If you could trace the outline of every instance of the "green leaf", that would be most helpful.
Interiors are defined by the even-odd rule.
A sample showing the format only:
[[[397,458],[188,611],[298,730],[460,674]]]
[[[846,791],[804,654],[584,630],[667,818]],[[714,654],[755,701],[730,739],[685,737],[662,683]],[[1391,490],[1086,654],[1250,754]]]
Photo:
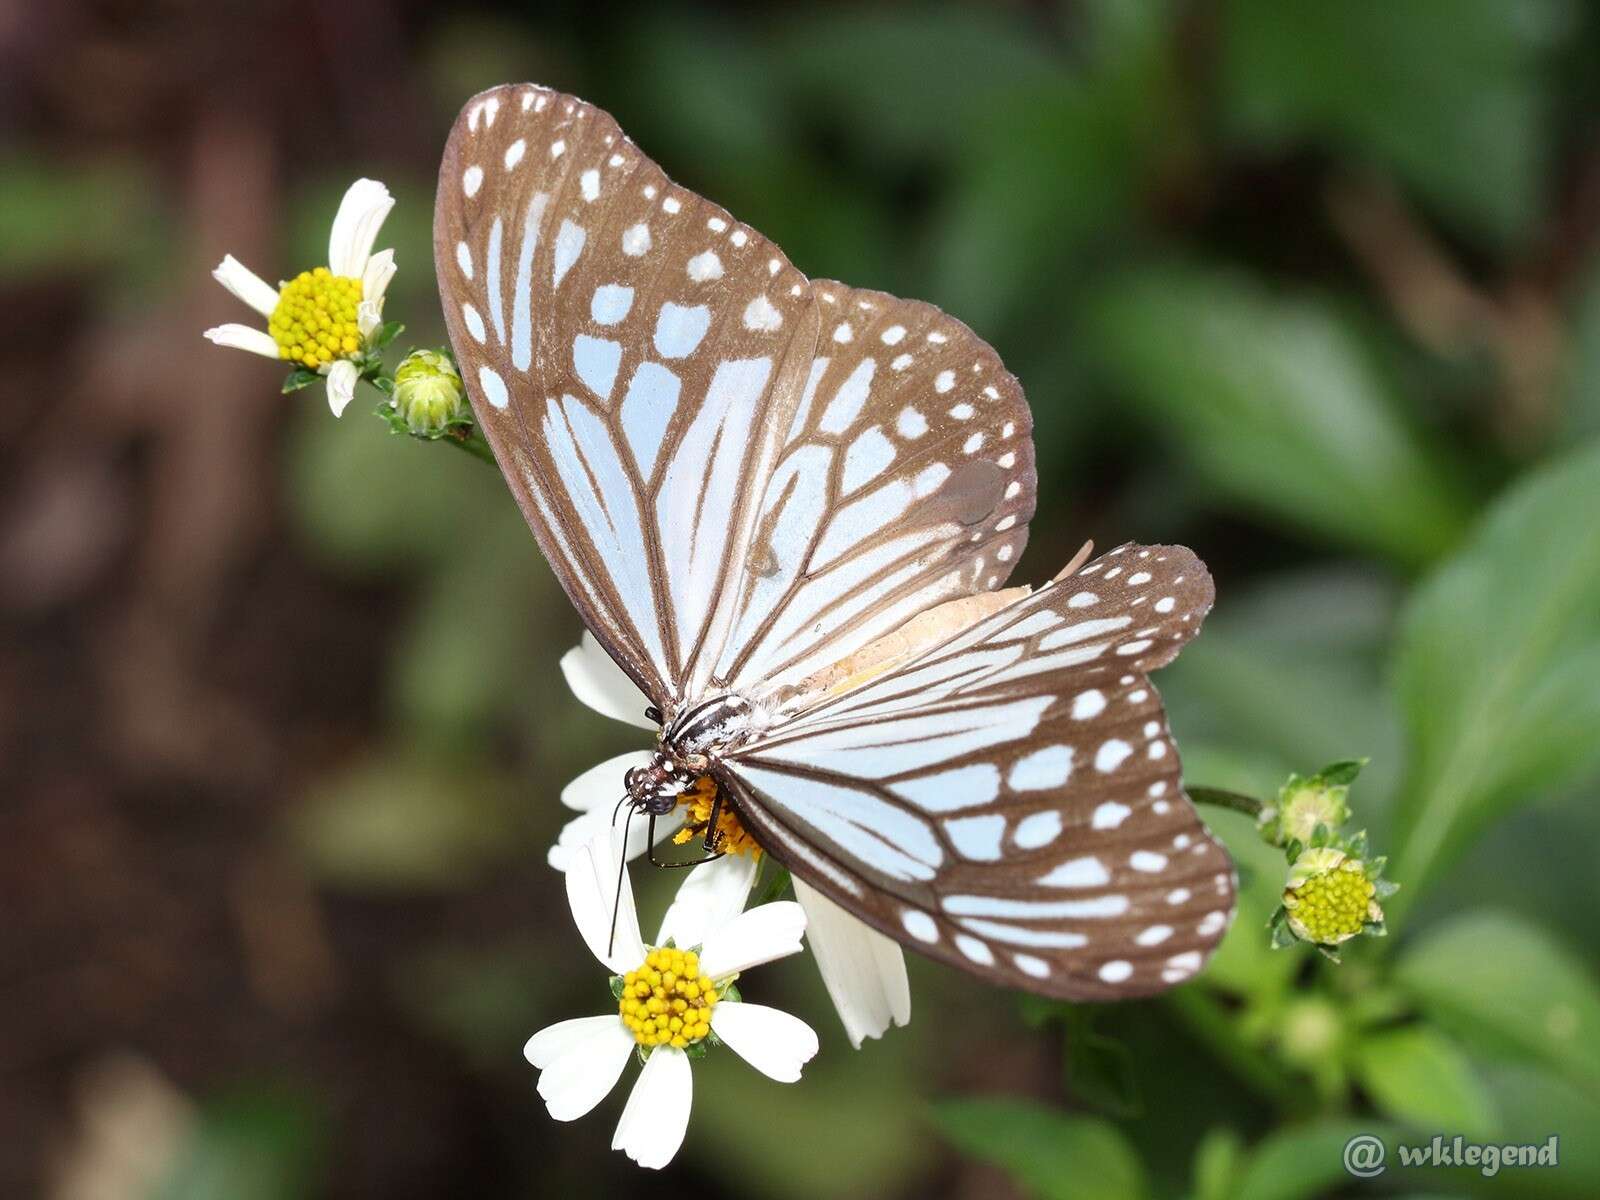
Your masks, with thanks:
[[[1107,284],[1092,307],[1093,344],[1102,369],[1118,389],[1144,408],[1153,424],[1177,437],[1215,488],[1244,504],[1353,546],[1373,549],[1409,565],[1427,562],[1454,543],[1463,524],[1463,500],[1444,469],[1402,416],[1405,404],[1352,323],[1335,305],[1310,295],[1278,295],[1248,277],[1209,269],[1157,267],[1129,272]]]
[[[1126,1118],[1142,1116],[1144,1110],[1128,1047],[1094,1028],[1095,1019],[1103,1010],[1090,1005],[1076,1004],[1048,1004],[1039,1009],[1046,1019],[1060,1021],[1063,1030],[1062,1051],[1068,1087],[1078,1099],[1112,1117]]]
[[[1403,884],[1402,904],[1421,893],[1428,882],[1494,819],[1514,806],[1581,783],[1600,770],[1600,630],[1600,529],[1591,502],[1600,495],[1600,449],[1598,443],[1527,476],[1497,502],[1464,548],[1418,591],[1405,614],[1397,659],[1398,692],[1411,739],[1407,775],[1396,816],[1392,877]]]
[[[1268,1135],[1251,1151],[1229,1200],[1302,1200],[1334,1193],[1336,1185],[1350,1182],[1342,1160],[1343,1147],[1352,1138],[1363,1133],[1377,1136],[1392,1146],[1394,1131],[1375,1121],[1339,1121],[1285,1129]]]
[[[1511,914],[1474,912],[1429,932],[1402,955],[1394,977],[1424,1011],[1481,1052],[1505,1054],[1541,1062],[1600,1097],[1600,984],[1582,962],[1542,930]]]
[[[1335,4],[1320,0],[1229,0],[1224,9],[1221,34],[1224,118],[1236,137],[1256,147],[1287,149],[1303,141],[1321,141],[1364,166],[1394,172],[1461,229],[1510,244],[1526,233],[1542,209],[1556,124],[1550,118],[1554,54],[1576,24],[1574,6],[1563,0],[1415,0]]]
[[[941,1101],[934,1108],[934,1119],[944,1136],[962,1152],[1004,1168],[1028,1193],[1043,1200],[1134,1200],[1147,1194],[1142,1168],[1124,1136],[1111,1123],[1095,1118],[1073,1116],[1024,1100],[994,1096]]]
[[[1193,1165],[1193,1194],[1196,1200],[1232,1200],[1235,1190],[1235,1183],[1243,1158],[1243,1148],[1238,1132],[1226,1127],[1217,1127],[1207,1131],[1196,1150]]]
[[[371,340],[371,349],[380,350],[390,344],[406,328],[403,323],[396,321],[384,322],[375,332]]]
[[[1437,1030],[1426,1025],[1414,1025],[1373,1032],[1363,1038],[1356,1052],[1355,1076],[1381,1113],[1412,1128],[1429,1131],[1450,1130],[1481,1139],[1495,1134],[1498,1124],[1491,1101],[1459,1046]]]

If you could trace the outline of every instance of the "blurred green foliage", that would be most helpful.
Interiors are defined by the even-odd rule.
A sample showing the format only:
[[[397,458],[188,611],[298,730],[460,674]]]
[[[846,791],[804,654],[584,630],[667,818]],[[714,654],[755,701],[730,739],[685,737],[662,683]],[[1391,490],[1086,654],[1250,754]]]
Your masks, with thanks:
[[[404,162],[374,161],[357,145],[294,194],[282,271],[320,259],[338,190],[357,172],[385,177],[400,200],[386,233],[402,264],[389,304],[418,346],[439,343],[429,241],[433,159],[460,100],[505,78],[536,78],[601,103],[674,175],[780,241],[803,271],[934,300],[993,342],[1027,389],[1036,415],[1041,507],[1018,579],[1046,579],[1082,540],[1184,538],[1214,566],[1220,600],[1204,636],[1160,680],[1192,781],[1268,795],[1288,772],[1359,754],[1373,758],[1351,801],[1395,859],[1390,938],[1354,947],[1341,967],[1265,944],[1283,865],[1242,818],[1216,816],[1244,876],[1238,919],[1207,974],[1163,1000],[1085,1014],[1030,1004],[1025,1024],[1009,1000],[917,964],[914,1024],[852,1055],[804,969],[772,976],[824,1032],[824,1053],[793,1089],[711,1064],[682,1169],[724,1193],[760,1197],[936,1195],[955,1155],[996,1165],[1028,1196],[1296,1200],[1349,1190],[1339,1153],[1350,1135],[1564,1137],[1559,1171],[1391,1173],[1395,1186],[1444,1195],[1600,1195],[1600,932],[1593,920],[1600,754],[1600,266],[1594,225],[1571,180],[1594,167],[1596,12],[1571,0],[1083,0],[1057,5],[718,10],[691,5],[435,10],[411,43],[431,121]],[[358,588],[404,581],[404,608],[390,619],[379,736],[305,789],[286,832],[326,887],[377,896],[475,889],[540,860],[563,816],[555,797],[568,777],[638,741],[567,698],[555,662],[579,631],[498,477],[465,457],[387,436],[359,405],[335,424],[318,401],[299,400],[283,461],[296,536],[327,572]],[[425,947],[392,982],[398,1011],[485,1076],[528,1093],[515,1041],[544,1022],[590,1009],[599,995],[547,965],[583,961],[551,883],[525,942],[513,913],[503,943]],[[162,224],[127,165],[62,166],[24,158],[5,164],[0,269],[144,269]],[[312,1119],[293,1100],[223,1104],[203,1120],[164,1197],[304,1195]],[[1465,349],[1425,335],[1463,292],[1481,313],[1530,277],[1561,337],[1524,345],[1513,322],[1478,324]],[[608,1151],[599,1119],[560,1131],[538,1178],[547,1195],[575,1186]],[[1376,255],[1334,217],[1334,194],[1393,196],[1400,217]],[[1395,284],[1416,244],[1428,245],[1451,287]],[[139,214],[140,239],[119,239],[111,209]],[[1048,1077],[1007,1073],[1038,1044]],[[1511,383],[1538,354],[1531,400]]]

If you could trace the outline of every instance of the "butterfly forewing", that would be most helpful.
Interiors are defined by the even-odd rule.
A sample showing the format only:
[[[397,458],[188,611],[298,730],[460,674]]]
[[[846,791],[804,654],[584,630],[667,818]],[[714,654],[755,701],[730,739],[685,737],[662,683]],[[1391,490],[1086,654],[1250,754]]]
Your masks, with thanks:
[[[1020,389],[990,348],[963,326],[930,306],[804,278],[771,243],[707,201],[674,185],[624,137],[610,116],[572,97],[527,85],[497,88],[470,101],[451,134],[441,171],[435,229],[436,262],[448,328],[478,417],[530,524],[586,624],[654,701],[673,709],[719,689],[763,699],[890,630],[937,601],[995,587],[1007,577],[1024,543],[1035,494],[1030,419]]]
[[[757,521],[735,629],[719,661],[717,676],[747,695],[774,695],[945,600],[995,588],[1007,578],[1024,545],[1036,494],[1030,416],[1019,386],[990,348],[959,322],[929,305],[824,281],[813,285],[821,322],[819,342]]]
[[[773,245],[708,202],[674,185],[626,139],[610,116],[574,98],[531,86],[497,88],[469,102],[452,132],[442,164],[435,224],[435,253],[446,320],[477,415],[528,520],[573,601],[599,640],[656,702],[671,703],[701,693],[730,622],[757,502],[810,365],[817,327],[809,284]]]
[[[723,769],[747,823],[794,871],[887,933],[922,951],[1015,985],[1072,998],[1103,998],[1156,992],[1196,973],[1225,931],[1232,912],[1234,883],[1230,860],[1201,824],[1183,792],[1178,757],[1148,671],[1166,663],[1197,629],[1213,597],[1205,567],[1184,548],[1127,546],[1104,556],[862,687],[819,706],[733,755]]]

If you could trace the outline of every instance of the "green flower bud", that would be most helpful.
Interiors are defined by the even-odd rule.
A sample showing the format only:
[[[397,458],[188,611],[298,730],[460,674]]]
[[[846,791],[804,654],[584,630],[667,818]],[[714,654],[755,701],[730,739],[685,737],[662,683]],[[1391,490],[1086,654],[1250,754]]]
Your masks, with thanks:
[[[1288,929],[1298,938],[1322,946],[1336,946],[1371,928],[1381,929],[1384,914],[1377,900],[1379,863],[1370,868],[1366,862],[1332,846],[1305,850],[1292,865],[1281,898]]]
[[[429,350],[416,350],[406,357],[395,373],[392,403],[397,414],[412,434],[425,437],[436,436],[469,419],[462,380],[449,356],[441,352]]]
[[[1349,762],[1334,765],[1308,778],[1293,774],[1280,790],[1276,803],[1263,808],[1258,819],[1258,827],[1264,839],[1274,845],[1287,846],[1295,842],[1305,845],[1315,844],[1315,836],[1319,826],[1332,835],[1350,819],[1351,813],[1347,800],[1350,784],[1359,772],[1362,763]]]

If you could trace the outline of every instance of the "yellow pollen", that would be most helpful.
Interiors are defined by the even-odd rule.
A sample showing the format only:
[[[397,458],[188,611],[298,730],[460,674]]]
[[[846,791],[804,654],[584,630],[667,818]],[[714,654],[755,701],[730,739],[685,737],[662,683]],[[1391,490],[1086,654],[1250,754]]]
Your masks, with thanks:
[[[711,1014],[719,998],[710,978],[700,972],[697,953],[673,948],[650,949],[644,964],[624,976],[619,1012],[624,1023],[640,1046],[672,1045],[681,1049],[704,1039],[709,1034]]]
[[[1355,860],[1346,860],[1333,869],[1313,876],[1299,886],[1284,892],[1283,902],[1296,933],[1307,940],[1324,945],[1335,945],[1359,934],[1372,915],[1376,886],[1367,878],[1361,863]]]
[[[688,810],[684,826],[674,835],[673,842],[681,845],[696,839],[704,839],[717,791],[716,782],[708,775],[700,778],[679,797],[679,804]],[[762,852],[760,847],[744,828],[732,806],[725,797],[718,808],[717,831],[720,837],[716,847],[720,852],[731,854],[748,854],[758,858]]]
[[[359,279],[335,276],[324,266],[300,274],[281,289],[279,301],[269,320],[269,331],[279,349],[280,358],[316,371],[337,359],[352,356],[360,349],[362,342],[357,321],[357,308],[362,298],[362,285]]]

